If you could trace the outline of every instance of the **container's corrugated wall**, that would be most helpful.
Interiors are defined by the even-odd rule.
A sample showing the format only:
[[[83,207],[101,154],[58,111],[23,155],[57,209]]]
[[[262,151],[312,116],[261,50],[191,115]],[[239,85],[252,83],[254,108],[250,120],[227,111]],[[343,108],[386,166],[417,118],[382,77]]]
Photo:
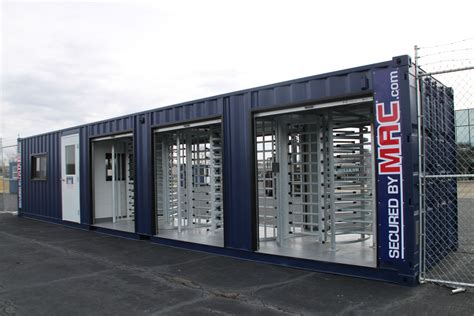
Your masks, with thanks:
[[[88,128],[80,128],[80,151],[79,155],[80,163],[80,190],[81,222],[87,225],[93,224],[92,217],[92,187],[90,181],[91,171],[90,160],[91,162],[90,153],[91,151],[89,143],[89,133]]]
[[[145,235],[154,235],[153,198],[153,192],[154,188],[153,183],[153,167],[152,154],[153,146],[150,125],[150,116],[148,113],[135,117],[134,127],[134,131],[135,173],[135,198],[136,216],[135,220],[136,224],[136,232]]]
[[[199,120],[222,115],[222,98],[211,98],[206,100],[188,103],[162,109],[158,109],[150,111],[150,125],[154,127],[173,124],[194,120]]]
[[[60,171],[60,133],[56,132],[55,133],[47,134],[34,137],[21,141],[22,179],[22,212],[46,218],[55,219],[61,218],[61,184],[60,180],[61,176]],[[47,158],[46,173],[46,180],[31,180],[32,160],[32,156],[38,154],[46,154]]]
[[[103,136],[107,135],[133,131],[134,123],[134,116],[130,114],[130,116],[118,118],[100,122],[88,124],[87,128],[88,136],[92,138],[92,137],[96,137]]]

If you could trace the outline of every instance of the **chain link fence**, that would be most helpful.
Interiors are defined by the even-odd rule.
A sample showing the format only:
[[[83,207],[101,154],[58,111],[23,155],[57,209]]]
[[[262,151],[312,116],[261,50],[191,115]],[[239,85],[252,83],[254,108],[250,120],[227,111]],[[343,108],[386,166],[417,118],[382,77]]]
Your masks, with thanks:
[[[12,142],[2,142],[0,138],[0,212],[10,212],[12,213],[17,212],[18,206],[18,167],[17,163],[18,155],[17,144]]]
[[[474,38],[452,43],[428,47],[415,47],[418,83],[420,126],[419,134],[421,170],[420,174],[421,192],[420,198],[421,210],[421,280],[458,287],[474,286],[474,85]]]

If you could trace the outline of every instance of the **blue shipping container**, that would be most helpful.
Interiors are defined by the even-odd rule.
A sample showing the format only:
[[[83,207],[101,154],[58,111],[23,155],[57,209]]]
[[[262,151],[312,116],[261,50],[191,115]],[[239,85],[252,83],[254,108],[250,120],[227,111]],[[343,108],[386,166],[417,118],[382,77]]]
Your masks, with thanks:
[[[19,140],[21,152],[20,216],[38,219],[181,247],[293,267],[407,284],[417,284],[419,262],[418,228],[418,161],[417,120],[414,66],[408,56],[398,56],[389,61],[230,93],[97,122]],[[363,197],[373,201],[370,223],[363,227],[370,227],[371,231],[349,230],[354,224],[365,222],[353,217],[362,211],[336,213],[335,206],[345,202],[343,198],[336,200],[323,190],[316,196],[329,206],[318,209],[317,215],[308,210],[317,204],[303,195],[319,186],[341,180],[337,171],[326,170],[326,162],[320,168],[326,182],[311,183],[310,155],[301,154],[303,150],[311,150],[311,133],[317,136],[315,141],[331,160],[338,157],[332,150],[355,144],[346,140],[356,137],[353,130],[349,135],[342,122],[345,116],[354,115],[353,108],[371,119],[357,135],[371,135],[372,139],[359,146],[359,155],[372,154],[367,161],[370,172],[357,174],[359,178],[372,178],[373,192]],[[369,255],[370,264],[342,260],[325,248],[336,240],[336,229],[359,236],[350,245],[363,245],[369,237],[375,247]],[[282,227],[288,228],[293,235],[319,235],[316,250],[300,255],[282,251],[280,246],[288,241]],[[215,244],[165,236],[165,227],[176,224],[180,227],[166,231],[175,236],[201,226],[211,231],[221,224],[222,239]],[[277,188],[284,185],[280,179],[290,179],[291,192],[279,196],[291,199],[293,211],[281,213],[273,219],[265,218],[263,203],[274,203],[266,209],[278,209]],[[77,207],[66,216],[64,209],[68,200],[74,205],[74,195],[66,195],[76,184],[78,189]],[[284,135],[286,144],[268,154],[265,146],[274,146],[279,135]],[[346,182],[364,162],[360,159],[343,176]],[[325,145],[329,138],[335,145],[339,136],[345,134],[345,143],[333,147]],[[360,195],[368,190],[366,185],[352,192],[338,191],[342,194]],[[328,132],[327,117],[342,128]],[[212,199],[199,204],[196,190],[207,190],[201,196]],[[131,219],[126,230],[114,229],[127,218]],[[284,122],[271,130],[272,141],[267,142],[266,128]],[[195,144],[202,135],[207,135],[206,145]],[[206,162],[194,168],[201,152]],[[270,244],[276,246],[277,252],[261,250]],[[284,163],[292,155],[296,155],[293,165]],[[220,145],[213,153],[213,136]],[[298,117],[300,124],[291,123],[292,117]],[[108,207],[112,215],[100,215]],[[348,216],[342,221],[335,221],[336,216]],[[220,165],[215,169],[210,161],[218,161]],[[268,232],[270,243],[261,237]],[[342,253],[346,243],[338,243]],[[294,212],[296,199],[301,205]],[[311,129],[313,125],[319,128],[316,134]],[[199,213],[198,208],[206,208],[205,213]],[[179,210],[169,216],[171,208]],[[174,199],[168,198],[173,188]],[[114,202],[98,202],[103,198]],[[305,223],[298,226],[296,218]],[[286,222],[281,217],[289,216]]]

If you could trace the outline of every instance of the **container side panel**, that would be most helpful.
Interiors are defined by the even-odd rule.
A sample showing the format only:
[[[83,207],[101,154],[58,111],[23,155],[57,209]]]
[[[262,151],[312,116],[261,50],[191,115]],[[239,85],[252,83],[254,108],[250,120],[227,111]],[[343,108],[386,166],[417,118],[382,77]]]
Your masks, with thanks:
[[[251,174],[253,159],[251,152],[251,130],[252,130],[250,114],[250,93],[229,98],[224,100],[224,194],[224,201],[225,217],[224,221],[225,229],[224,228],[226,246],[232,248],[252,250],[253,246],[253,236],[252,232],[253,222],[253,192],[252,187],[253,179],[253,175]]]
[[[275,96],[275,100],[277,104],[287,104],[292,102],[292,96],[290,93],[290,86],[282,86],[280,87],[276,87],[274,90]]]
[[[294,101],[295,102],[300,102],[305,100],[308,99],[307,82],[304,82],[300,83],[295,83],[290,86],[290,99]]]
[[[264,90],[260,90],[255,93],[259,96],[258,97],[254,99],[258,102],[257,103],[252,105],[255,107],[262,106],[272,106],[276,104],[275,97],[274,92],[273,94],[273,89],[266,89]]]
[[[81,217],[81,222],[89,225],[93,224],[92,213],[92,193],[91,170],[92,172],[91,163],[91,145],[89,139],[89,129],[85,127],[80,129],[80,195]]]
[[[91,124],[87,126],[89,137],[96,137],[108,135],[113,134],[128,132],[132,131],[133,127],[133,116],[123,117],[119,118]]]
[[[49,218],[61,219],[61,198],[60,175],[60,140],[59,133],[50,133],[22,140],[22,171],[24,190],[22,212]],[[46,180],[33,180],[31,176],[32,164],[32,157],[39,154],[45,154],[47,158],[46,171]]]
[[[273,107],[304,102],[319,101],[328,98],[338,98],[354,94],[364,93],[364,91],[371,89],[370,71],[364,71],[320,79],[308,79],[293,83],[289,85],[279,86],[257,90],[251,92],[251,102],[253,108],[264,107]]]
[[[167,125],[196,120],[205,119],[210,117],[221,116],[223,112],[222,107],[222,99],[212,99],[201,102],[197,102],[166,109],[157,109],[150,113],[151,125],[153,127],[163,125]]]
[[[153,174],[152,170],[153,166],[152,157],[152,141],[150,123],[150,119],[151,115],[147,115],[143,114],[135,117],[134,139],[134,152],[136,164],[135,189],[135,208],[136,212],[135,225],[137,233],[145,235],[153,235],[154,231],[153,200]]]
[[[343,95],[347,92],[350,87],[349,82],[349,77],[347,76],[339,76],[335,77],[329,77],[326,83],[327,85],[327,89],[329,92],[329,96],[339,95]]]

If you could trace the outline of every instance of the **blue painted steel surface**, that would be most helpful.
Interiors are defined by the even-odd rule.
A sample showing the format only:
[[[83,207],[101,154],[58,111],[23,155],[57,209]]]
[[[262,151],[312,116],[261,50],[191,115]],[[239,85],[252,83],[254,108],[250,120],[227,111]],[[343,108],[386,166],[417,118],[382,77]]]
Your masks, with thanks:
[[[137,211],[135,221],[137,233],[145,235],[153,235],[154,229],[153,200],[153,175],[152,168],[153,164],[152,159],[152,150],[153,146],[152,141],[150,123],[150,114],[143,114],[135,117],[134,140],[135,164],[136,169],[135,182],[135,206]]]
[[[22,208],[20,211],[25,214],[29,213],[37,215],[47,219],[61,219],[61,184],[60,180],[61,176],[60,171],[60,132],[53,132],[53,133],[32,137],[26,140],[21,140],[20,144],[21,148],[22,174]],[[47,163],[46,167],[47,171],[45,180],[31,180],[32,156],[36,154],[47,154]]]
[[[255,246],[255,235],[253,231],[255,216],[253,215],[255,203],[253,203],[253,182],[254,176],[252,173],[253,160],[252,143],[252,120],[250,116],[250,101],[248,96],[240,95],[232,96],[224,99],[224,117],[223,121],[224,129],[224,170],[223,174],[224,186],[224,222],[225,246],[238,249],[254,250]]]
[[[89,138],[89,128],[80,128],[80,150],[79,154],[80,166],[79,174],[80,172],[80,189],[81,223],[89,225],[93,224],[92,203],[92,195],[91,174],[92,170],[91,166],[91,162],[92,158],[90,153],[91,149]]]
[[[371,95],[374,89],[374,72],[397,66],[403,79],[400,83],[400,95],[402,104],[411,110],[403,112],[411,116],[402,122],[402,129],[408,137],[402,140],[404,148],[404,175],[407,191],[415,191],[416,151],[409,152],[416,147],[415,138],[410,138],[416,128],[416,112],[413,98],[414,92],[406,78],[411,66],[409,56],[402,56],[386,62],[249,89],[129,115],[80,126],[74,128],[21,139],[23,168],[24,204],[19,215],[46,219],[60,222],[61,217],[60,170],[60,136],[74,130],[80,133],[81,219],[82,227],[89,227],[92,223],[91,148],[91,139],[114,134],[133,132],[136,167],[135,179],[136,233],[141,236],[153,236],[155,231],[153,171],[153,130],[158,127],[219,117],[223,120],[224,149],[223,155],[225,227],[224,231],[225,249],[173,241],[152,237],[155,241],[194,249],[244,257],[250,259],[304,268],[392,281],[402,283],[414,283],[416,276],[414,272],[416,244],[414,227],[417,220],[414,215],[417,203],[413,192],[405,194],[404,199],[409,199],[406,212],[412,215],[406,219],[406,265],[394,265],[383,261],[379,262],[380,269],[363,268],[331,263],[259,254],[254,252],[256,248],[256,216],[253,135],[253,112],[311,104],[357,96]],[[44,181],[30,181],[30,154],[48,152],[48,179]]]

